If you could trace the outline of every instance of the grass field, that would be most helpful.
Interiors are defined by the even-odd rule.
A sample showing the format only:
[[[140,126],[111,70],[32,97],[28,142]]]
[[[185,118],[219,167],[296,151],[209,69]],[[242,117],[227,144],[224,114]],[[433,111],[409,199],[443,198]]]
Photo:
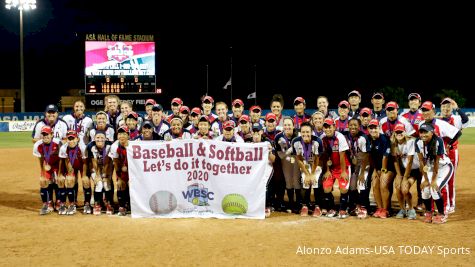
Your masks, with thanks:
[[[31,136],[31,132],[0,132],[0,148],[17,148],[32,147]],[[460,141],[461,144],[475,144],[475,128],[467,128],[463,130],[463,134]]]

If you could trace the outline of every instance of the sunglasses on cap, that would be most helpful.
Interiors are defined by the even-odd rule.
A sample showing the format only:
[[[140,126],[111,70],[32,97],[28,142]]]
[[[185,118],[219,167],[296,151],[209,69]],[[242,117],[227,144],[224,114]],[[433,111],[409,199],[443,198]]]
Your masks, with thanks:
[[[172,102],[172,106],[176,106],[174,107],[179,106],[179,104],[174,102],[173,104]]]
[[[44,132],[40,134],[43,136],[48,136],[49,134],[50,133],[46,133]]]
[[[274,119],[270,119],[268,120],[267,121],[267,122],[272,123],[276,122],[275,121]]]
[[[141,127],[144,129],[152,129],[152,126],[148,124],[144,125]]]
[[[244,120],[243,120],[238,123],[242,124],[247,124],[248,122]]]
[[[403,134],[405,132],[403,131],[395,131],[396,134]]]
[[[393,107],[392,107],[385,108],[387,109],[385,110],[390,112],[395,110],[395,108]]]
[[[187,115],[190,114],[186,111],[182,111],[181,114],[185,114]]]
[[[370,117],[370,114],[366,113],[362,113],[361,116],[364,117]]]
[[[323,124],[323,128],[331,128],[331,125],[327,124]]]
[[[70,136],[66,139],[70,140],[70,141],[75,139],[77,137]]]
[[[233,107],[238,108],[239,108],[242,106],[238,103],[237,103],[233,105]]]

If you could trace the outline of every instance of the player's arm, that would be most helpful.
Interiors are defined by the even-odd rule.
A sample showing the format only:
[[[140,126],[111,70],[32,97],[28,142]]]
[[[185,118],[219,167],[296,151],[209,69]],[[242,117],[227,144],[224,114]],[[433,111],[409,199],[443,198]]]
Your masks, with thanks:
[[[348,176],[346,171],[346,151],[340,151],[339,154],[340,159],[341,177],[346,180],[348,180]]]
[[[396,175],[398,176],[402,176],[401,170],[400,167],[399,160],[397,156],[393,156],[394,160],[394,166],[396,171]]]
[[[302,172],[307,175],[310,175],[309,171],[306,168],[304,162],[303,156],[301,155],[297,155],[296,157],[298,165],[301,171]]]
[[[429,181],[427,174],[424,170],[425,165],[422,153],[418,152],[417,153],[419,160],[419,166],[420,172],[423,176],[424,179],[423,180],[421,184],[421,189],[427,186],[427,185]]]
[[[121,173],[120,161],[119,158],[114,158],[113,160],[113,164],[115,169],[116,175],[119,177]]]
[[[437,191],[438,189],[437,184],[437,180],[439,165],[439,160],[441,156],[439,155],[438,154],[434,160],[433,170],[432,176],[430,181],[431,185],[432,188]]]
[[[317,153],[315,156],[314,154],[312,168],[311,172],[313,175],[316,171],[316,169],[319,165],[319,156]]]
[[[405,178],[409,178],[410,176],[410,175],[412,168],[414,156],[413,155],[409,155],[407,160],[407,164],[404,175]]]

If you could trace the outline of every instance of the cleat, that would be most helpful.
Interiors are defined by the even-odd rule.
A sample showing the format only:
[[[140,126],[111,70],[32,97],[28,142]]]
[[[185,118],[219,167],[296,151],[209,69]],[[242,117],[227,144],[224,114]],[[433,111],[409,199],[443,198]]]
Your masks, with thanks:
[[[395,217],[399,219],[401,219],[405,217],[406,215],[406,210],[403,209],[399,210],[399,211]]]
[[[48,209],[47,207],[48,213],[50,212],[53,212],[54,210],[54,208],[51,200],[50,202],[49,200],[48,205]]]
[[[313,212],[312,216],[315,217],[320,217],[322,216],[322,212],[318,206],[316,206]]]
[[[344,219],[349,217],[349,215],[346,210],[340,210],[339,213],[338,218],[340,219]]]
[[[326,213],[326,215],[327,217],[332,218],[336,216],[336,211],[332,209],[330,210]]]
[[[65,214],[68,215],[74,215],[76,212],[76,206],[75,204],[71,204],[71,206],[70,204]]]
[[[94,206],[93,214],[96,215],[101,215],[101,209],[102,211],[101,205],[100,205],[96,203]]]
[[[120,216],[126,216],[126,209],[123,207],[119,207],[119,210],[117,215]]]
[[[424,214],[425,217],[424,222],[427,223],[432,223],[432,213],[430,212],[425,212],[425,216]]]
[[[432,217],[432,223],[435,224],[442,224],[447,222],[447,216],[445,215],[439,214],[437,215]]]
[[[379,218],[381,214],[382,210],[382,208],[377,208],[373,215],[372,216],[376,218]]]
[[[367,211],[366,209],[362,207],[363,208],[359,208],[357,216],[360,219],[366,219],[367,217]]]
[[[415,220],[416,218],[416,213],[415,209],[411,209],[409,210],[408,210],[407,214],[407,218],[410,220]]]
[[[353,209],[350,213],[349,212],[350,216],[357,216],[358,212],[359,212],[359,208],[357,208]]]
[[[456,213],[455,212],[455,208],[456,207],[452,206],[448,209],[448,214]]]
[[[288,213],[292,213],[292,210],[290,209],[286,209],[287,214]]]
[[[84,214],[90,214],[92,213],[92,209],[89,203],[87,201],[84,205],[83,215]]]
[[[300,216],[308,216],[308,208],[305,204],[301,209],[300,212]]]
[[[39,214],[41,215],[45,215],[49,213],[48,206],[49,205],[45,202],[40,210]]]
[[[60,209],[62,204],[60,200],[57,200],[55,204],[54,210],[59,211],[59,209]]]
[[[389,216],[389,212],[385,209],[383,209],[385,208],[381,209],[379,216],[379,218],[385,219]]]
[[[63,203],[62,202],[57,210],[58,210],[58,215],[66,215],[67,213],[67,209],[65,204]]]
[[[109,204],[107,204],[106,207],[106,214],[108,215],[112,215],[114,214],[114,210],[112,206]],[[123,209],[125,210],[124,207]]]
[[[326,209],[322,209],[321,212],[322,214],[320,215],[325,216],[327,215],[327,210]]]
[[[266,218],[270,217],[271,213],[271,209],[269,208],[265,208],[265,216]]]
[[[424,204],[420,204],[416,206],[416,210],[420,212],[424,211],[425,209]]]

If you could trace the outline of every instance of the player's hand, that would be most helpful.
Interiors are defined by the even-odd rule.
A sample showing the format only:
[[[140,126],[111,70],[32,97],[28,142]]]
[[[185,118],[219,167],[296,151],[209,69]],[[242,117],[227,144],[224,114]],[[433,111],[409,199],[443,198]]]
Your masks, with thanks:
[[[424,179],[423,180],[421,184],[421,190],[422,190],[429,185],[428,181]]]
[[[458,104],[454,101],[456,100],[451,99],[451,105],[452,109],[457,109],[458,108]]]
[[[343,170],[340,177],[344,179],[346,181],[350,180],[348,178],[348,174],[344,171]]]
[[[431,187],[434,191],[438,191],[439,189],[435,178],[431,183]]]
[[[324,175],[323,177],[324,179],[325,180],[331,177],[331,172],[327,171]]]
[[[364,173],[363,173],[359,175],[358,178],[358,182],[364,184],[365,180]]]

